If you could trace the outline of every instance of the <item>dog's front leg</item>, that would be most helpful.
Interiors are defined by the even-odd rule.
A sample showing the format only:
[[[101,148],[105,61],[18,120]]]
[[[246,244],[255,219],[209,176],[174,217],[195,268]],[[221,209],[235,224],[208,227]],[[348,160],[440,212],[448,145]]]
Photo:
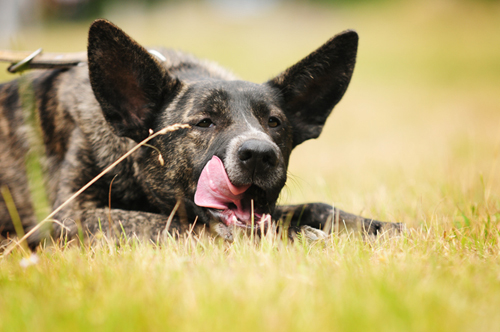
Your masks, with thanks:
[[[398,223],[384,222],[366,218],[342,211],[327,204],[321,203],[310,203],[308,204],[278,206],[273,215],[273,219],[277,220],[281,219],[290,223],[290,227],[294,227],[298,228],[305,227],[310,227],[321,230],[327,228],[331,231],[342,231],[359,232],[371,235],[379,235],[386,232],[398,232],[402,230],[402,224]]]
[[[65,228],[56,227],[53,236],[58,237],[62,235],[72,237],[76,235],[81,231],[86,235],[94,235],[102,231],[105,235],[114,237],[124,235],[128,238],[136,236],[143,239],[150,239],[154,241],[161,239],[167,234],[167,224],[169,220],[168,216],[159,214],[140,211],[133,211],[117,209],[99,208],[89,208],[78,211],[69,211],[63,219]],[[183,225],[178,216],[173,216],[168,226],[168,233],[173,234],[182,234],[188,227]]]
[[[138,211],[130,211],[118,209],[97,208],[87,210],[82,213],[81,222],[83,230],[91,234],[95,234],[101,231],[105,234],[115,236],[119,236],[122,234],[129,238],[135,236],[144,239],[150,239],[155,241],[164,237],[168,233],[175,235],[187,231],[189,225],[183,225],[179,217],[175,215],[171,219],[169,224],[169,217],[160,214]]]
[[[118,209],[98,208],[90,208],[83,211],[79,214],[78,223],[71,219],[66,219],[64,224],[67,228],[63,230],[59,228],[54,234],[56,237],[60,235],[62,230],[66,234],[71,237],[76,235],[80,226],[85,235],[93,235],[102,232],[108,236],[119,237],[123,235],[128,238],[132,238],[136,236],[142,239],[151,240],[155,242],[163,240],[169,235],[176,237],[186,234],[190,231],[199,234],[205,231],[213,236],[219,236],[225,240],[232,241],[232,232],[224,225],[214,220],[208,222],[204,222],[199,220],[193,225],[183,215],[175,214],[171,217],[167,215],[138,211],[131,211]]]

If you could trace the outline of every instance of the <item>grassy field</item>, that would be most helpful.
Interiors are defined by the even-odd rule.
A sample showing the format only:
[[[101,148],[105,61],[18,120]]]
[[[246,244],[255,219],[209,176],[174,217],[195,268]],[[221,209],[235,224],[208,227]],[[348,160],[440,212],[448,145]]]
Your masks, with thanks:
[[[256,245],[241,237],[231,244],[205,240],[169,243],[161,248],[145,243],[133,243],[116,248],[103,239],[95,246],[49,247],[38,252],[38,263],[24,268],[21,263],[26,254],[20,250],[0,259],[0,331],[146,330],[199,331],[500,331],[500,46],[500,6],[493,2],[439,0],[387,2],[377,6],[366,4],[349,7],[313,7],[302,5],[282,5],[260,16],[233,18],[199,5],[163,6],[149,12],[139,8],[110,10],[108,17],[143,44],[172,46],[219,62],[247,80],[262,82],[300,59],[336,33],[351,27],[360,33],[359,57],[352,84],[326,125],[321,138],[300,145],[292,156],[289,181],[280,200],[284,203],[324,201],[349,211],[382,220],[405,222],[409,230],[399,237],[366,242],[356,237],[335,235],[326,242],[287,245],[276,239],[267,239]],[[26,29],[12,40],[11,48],[28,50],[43,47],[48,51],[77,51],[85,49],[87,23],[61,23]],[[0,81],[10,79],[0,67]]]

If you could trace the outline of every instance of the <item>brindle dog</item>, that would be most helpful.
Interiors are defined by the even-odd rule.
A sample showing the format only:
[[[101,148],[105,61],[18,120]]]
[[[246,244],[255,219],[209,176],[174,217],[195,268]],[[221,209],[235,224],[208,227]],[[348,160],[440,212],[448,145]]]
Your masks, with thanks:
[[[231,226],[248,227],[252,223],[269,223],[283,218],[289,220],[292,232],[303,230],[314,239],[329,219],[342,228],[359,230],[375,235],[386,229],[399,229],[399,224],[385,223],[350,214],[321,203],[290,206],[275,206],[278,196],[286,182],[288,161],[293,148],[305,141],[319,136],[327,118],[346,90],[352,75],[356,59],[358,36],[355,31],[346,31],[337,35],[302,60],[274,78],[260,85],[240,80],[216,65],[176,51],[159,49],[156,56],[141,46],[116,26],[105,20],[97,20],[90,27],[88,45],[88,66],[32,72],[23,78],[32,88],[36,105],[35,112],[43,140],[46,186],[51,204],[55,208],[139,142],[156,132],[172,124],[188,124],[190,128],[184,128],[156,137],[109,172],[54,217],[70,228],[70,235],[75,235],[79,223],[90,235],[109,228],[108,217],[128,235],[138,235],[156,239],[170,233],[184,232],[194,221],[231,240]],[[25,230],[37,225],[29,192],[25,164],[30,132],[25,124],[27,110],[23,107],[21,79],[0,85],[0,184],[9,189]],[[3,237],[15,231],[5,203],[0,197],[0,227]],[[167,231],[166,223],[177,203],[177,208]],[[30,244],[37,244],[38,236],[32,236]]]

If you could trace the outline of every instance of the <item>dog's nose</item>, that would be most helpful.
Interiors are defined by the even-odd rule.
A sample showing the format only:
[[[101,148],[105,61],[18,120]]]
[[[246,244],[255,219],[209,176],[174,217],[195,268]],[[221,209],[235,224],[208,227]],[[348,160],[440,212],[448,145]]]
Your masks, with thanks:
[[[276,166],[278,161],[278,157],[276,152],[272,144],[263,140],[252,139],[244,142],[240,147],[237,152],[239,160],[244,167],[253,174],[256,172],[260,172],[268,170]]]

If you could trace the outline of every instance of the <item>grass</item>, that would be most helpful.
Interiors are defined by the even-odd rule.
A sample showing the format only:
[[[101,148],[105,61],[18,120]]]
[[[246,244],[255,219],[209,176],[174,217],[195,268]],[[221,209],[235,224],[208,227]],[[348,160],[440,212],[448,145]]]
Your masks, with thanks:
[[[142,43],[173,46],[219,62],[246,79],[261,82],[295,62],[337,32],[354,27],[360,35],[359,59],[351,86],[326,125],[321,138],[298,146],[290,163],[290,180],[280,200],[284,203],[325,201],[349,211],[384,220],[403,221],[409,231],[398,238],[364,242],[360,238],[335,235],[325,243],[296,243],[290,246],[271,238],[255,245],[245,238],[238,238],[232,245],[209,240],[171,242],[160,248],[153,244],[132,242],[117,247],[102,238],[94,247],[57,245],[38,250],[38,263],[23,268],[20,263],[26,256],[20,249],[0,259],[0,331],[91,330],[161,330],[364,331],[496,331],[500,329],[500,166],[500,66],[499,4],[462,1],[387,2],[381,6],[308,7],[300,5],[283,5],[264,15],[235,20],[208,9],[192,5],[166,6],[144,15],[114,9],[107,16]],[[30,50],[43,46],[48,51],[78,51],[85,48],[87,23],[69,23],[22,31],[10,47]]]
[[[92,248],[74,246],[64,250],[50,248],[39,252],[40,262],[25,269],[19,266],[20,252],[0,261],[1,313],[0,329],[5,331],[24,330],[161,330],[188,331],[192,330],[293,331],[315,330],[320,331],[402,331],[494,331],[500,326],[498,311],[500,287],[498,265],[498,231],[486,239],[481,231],[453,230],[444,237],[435,227],[428,231],[414,230],[402,237],[369,243],[357,238],[337,236],[325,243],[285,245],[279,241],[267,239],[258,244],[251,244],[248,238],[239,238],[231,245],[210,241],[196,243],[187,241],[173,242],[160,249],[148,244],[132,243],[117,249],[103,240]]]

